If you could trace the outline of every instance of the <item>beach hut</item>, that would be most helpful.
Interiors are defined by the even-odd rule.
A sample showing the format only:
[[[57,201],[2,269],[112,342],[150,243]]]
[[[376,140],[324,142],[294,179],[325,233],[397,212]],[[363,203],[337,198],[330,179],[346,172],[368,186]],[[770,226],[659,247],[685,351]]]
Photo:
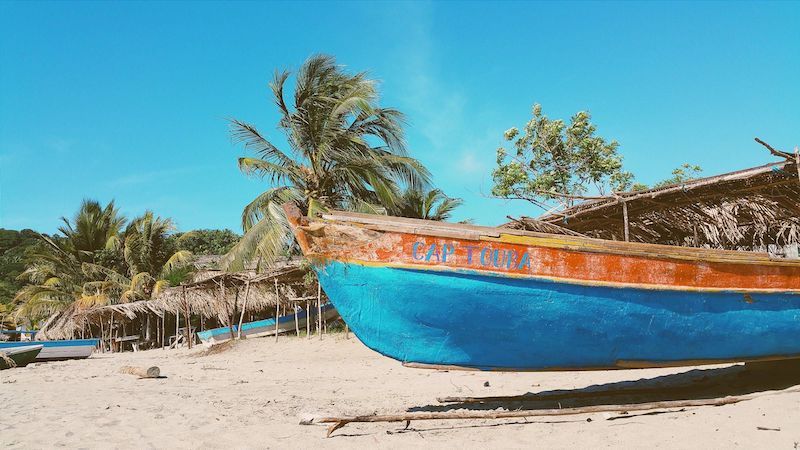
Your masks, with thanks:
[[[37,335],[46,339],[68,339],[78,337],[101,337],[103,349],[117,350],[161,347],[166,348],[195,343],[197,331],[218,327],[228,327],[232,338],[241,337],[238,331],[243,323],[292,313],[300,309],[321,308],[328,300],[319,288],[314,277],[309,275],[309,269],[301,258],[293,258],[278,262],[260,272],[253,267],[241,272],[229,273],[216,269],[217,257],[200,257],[195,263],[197,270],[191,283],[165,289],[154,299],[83,309],[73,307],[45,323]],[[326,323],[307,324],[306,333],[324,331]]]
[[[677,246],[768,252],[774,256],[797,258],[800,239],[800,172],[793,155],[784,161],[642,191],[619,193],[586,201],[561,211],[548,213],[535,219],[528,217],[514,218],[503,226],[507,228],[565,234],[576,234],[600,239],[661,244]]]

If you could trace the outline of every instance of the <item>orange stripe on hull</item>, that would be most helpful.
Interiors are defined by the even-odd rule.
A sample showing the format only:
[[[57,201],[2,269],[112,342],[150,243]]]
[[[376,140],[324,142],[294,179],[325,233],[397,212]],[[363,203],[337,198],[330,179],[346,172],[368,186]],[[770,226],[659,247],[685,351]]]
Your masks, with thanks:
[[[560,248],[531,246],[486,240],[477,241],[414,235],[407,233],[385,232],[373,239],[364,241],[350,240],[344,245],[317,249],[321,254],[332,259],[424,267],[462,269],[506,273],[513,276],[529,276],[573,280],[577,281],[649,286],[669,286],[708,289],[800,291],[800,266],[775,264],[763,265],[756,264],[677,259],[578,251]]]

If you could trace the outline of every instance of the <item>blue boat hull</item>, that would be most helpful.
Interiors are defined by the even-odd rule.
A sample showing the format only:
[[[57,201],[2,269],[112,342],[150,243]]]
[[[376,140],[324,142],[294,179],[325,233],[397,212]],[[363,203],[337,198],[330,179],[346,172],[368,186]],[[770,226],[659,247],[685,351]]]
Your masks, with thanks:
[[[518,278],[468,271],[444,271],[355,264],[330,260],[316,268],[323,287],[342,317],[365,345],[387,356],[412,365],[439,365],[492,370],[576,370],[672,366],[721,362],[794,358],[800,357],[800,295],[791,292],[744,295],[730,291],[687,291],[650,288],[610,287],[559,282],[536,278]]]
[[[51,361],[73,359],[81,359],[88,358],[93,352],[99,343],[99,339],[76,339],[74,340],[32,341],[0,342],[0,349],[11,348],[34,345],[43,345],[42,349],[35,359],[35,361]]]

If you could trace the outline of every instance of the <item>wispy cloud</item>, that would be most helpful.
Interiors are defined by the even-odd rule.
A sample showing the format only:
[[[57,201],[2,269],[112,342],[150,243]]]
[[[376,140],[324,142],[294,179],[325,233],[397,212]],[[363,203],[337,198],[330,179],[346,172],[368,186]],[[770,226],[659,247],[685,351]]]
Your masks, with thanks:
[[[153,183],[160,183],[166,180],[171,180],[184,175],[188,175],[200,172],[209,166],[199,166],[183,167],[172,169],[166,169],[138,172],[118,177],[108,182],[107,186],[111,188],[127,187]]]
[[[50,138],[45,141],[46,147],[58,154],[62,154],[69,153],[74,146],[74,141],[66,138],[60,137],[53,137],[55,138]]]

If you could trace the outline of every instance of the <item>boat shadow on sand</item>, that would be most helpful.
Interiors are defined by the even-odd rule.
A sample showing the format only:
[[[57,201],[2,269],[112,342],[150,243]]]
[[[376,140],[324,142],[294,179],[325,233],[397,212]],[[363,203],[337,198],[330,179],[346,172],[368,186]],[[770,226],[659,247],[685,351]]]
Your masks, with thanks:
[[[407,412],[441,412],[457,410],[490,410],[501,408],[512,410],[527,410],[573,408],[610,405],[624,405],[689,400],[708,400],[738,396],[750,396],[770,391],[780,391],[800,385],[800,360],[753,363],[718,368],[696,369],[685,372],[635,380],[609,383],[574,389],[545,391],[512,396],[478,397],[446,397],[437,399],[441,404],[409,408]]]

